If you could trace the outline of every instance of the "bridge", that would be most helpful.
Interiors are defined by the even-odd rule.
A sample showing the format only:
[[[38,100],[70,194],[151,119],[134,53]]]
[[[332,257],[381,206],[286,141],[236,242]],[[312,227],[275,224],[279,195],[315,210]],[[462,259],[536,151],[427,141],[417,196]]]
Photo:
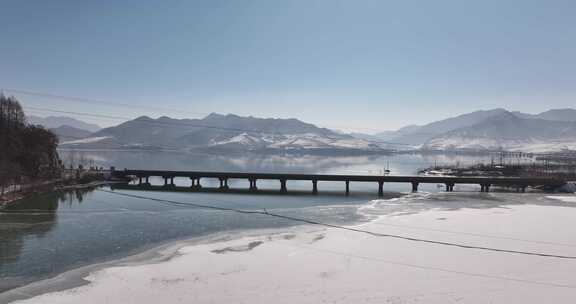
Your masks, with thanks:
[[[257,180],[279,180],[279,193],[288,193],[287,181],[310,181],[312,185],[312,194],[318,194],[318,181],[344,182],[345,186],[345,194],[350,195],[350,182],[371,182],[377,184],[379,197],[384,195],[384,183],[406,183],[411,184],[413,192],[417,192],[419,185],[424,183],[445,185],[445,191],[452,192],[456,184],[473,184],[480,185],[480,192],[489,192],[492,186],[513,187],[519,192],[524,192],[527,187],[557,188],[567,183],[563,180],[549,177],[466,177],[444,176],[388,176],[366,175],[343,175],[276,173],[221,172],[201,171],[176,171],[154,170],[113,170],[111,175],[117,178],[136,180],[138,186],[151,186],[150,177],[161,177],[164,181],[163,188],[175,187],[174,178],[190,178],[190,190],[202,190],[201,180],[206,178],[217,179],[220,183],[219,190],[224,191],[229,190],[228,181],[232,179],[243,179],[249,181],[249,191],[258,192]]]

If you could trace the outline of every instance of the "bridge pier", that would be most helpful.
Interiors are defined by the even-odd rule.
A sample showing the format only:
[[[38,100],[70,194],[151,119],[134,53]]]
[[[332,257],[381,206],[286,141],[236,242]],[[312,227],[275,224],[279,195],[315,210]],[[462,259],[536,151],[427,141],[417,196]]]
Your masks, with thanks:
[[[203,187],[200,184],[200,178],[194,177],[190,177],[191,181],[191,188],[194,189],[200,189]]]
[[[149,177],[150,176],[146,176],[145,179],[145,184],[148,186],[150,186]]]
[[[281,186],[280,192],[282,193],[286,193],[287,192],[286,179],[282,179],[280,180]]]
[[[138,184],[139,186],[142,185],[142,177],[138,177],[139,181]]]
[[[418,188],[419,184],[418,182],[412,182],[412,192],[418,192]]]
[[[220,185],[219,189],[222,190],[227,190],[229,189],[228,184],[228,178],[219,178],[220,184]]]
[[[491,185],[489,184],[481,184],[481,192],[489,192],[490,188]]]
[[[250,185],[249,190],[253,192],[257,191],[256,179],[255,178],[251,178],[249,179]]]
[[[378,195],[379,197],[383,197],[384,196],[383,189],[384,181],[378,181],[379,188],[378,189]]]
[[[317,180],[312,180],[313,186],[313,194],[317,194],[318,193]]]
[[[346,187],[346,196],[349,196],[350,195],[350,191],[349,187],[350,181],[345,181]]]
[[[445,184],[446,188],[446,192],[453,192],[454,187],[454,183],[447,183]]]

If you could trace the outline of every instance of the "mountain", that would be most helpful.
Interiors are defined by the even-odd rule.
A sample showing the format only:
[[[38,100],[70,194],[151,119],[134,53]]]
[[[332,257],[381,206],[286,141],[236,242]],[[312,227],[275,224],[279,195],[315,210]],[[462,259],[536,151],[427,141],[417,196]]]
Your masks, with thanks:
[[[391,133],[390,132],[380,133],[379,137],[384,140],[397,143],[410,144],[415,146],[420,145],[437,136],[447,132],[479,123],[491,117],[498,116],[508,111],[499,108],[497,109],[482,111],[477,111],[426,124],[421,126],[413,125],[407,126]]]
[[[532,114],[524,113],[517,111],[511,113],[521,118],[532,119],[541,119],[553,121],[560,121],[571,122],[576,121],[576,109],[564,108],[566,109],[553,109],[537,114]]]
[[[506,111],[501,114],[484,120],[471,126],[456,129],[434,137],[429,140],[423,145],[421,149],[430,150],[500,150],[534,152],[542,152],[557,151],[565,149],[576,149],[576,122],[547,120],[538,118],[529,118],[521,117],[516,113]]]
[[[565,109],[554,109],[543,112],[534,116],[534,118],[549,120],[554,121],[561,121],[572,122],[576,121],[576,109],[572,109],[569,108]]]
[[[229,151],[305,151],[313,150],[317,151],[340,150],[382,150],[382,147],[365,140],[357,139],[349,135],[339,133],[294,119],[281,119],[246,117],[231,114],[225,115],[213,113],[202,119],[175,119],[164,116],[156,119],[144,116],[126,122],[114,127],[106,128],[92,134],[87,138],[65,142],[63,146],[90,148],[129,148],[152,149],[171,149],[178,150],[201,149]]]
[[[36,125],[41,125],[48,129],[57,128],[65,125],[71,127],[88,131],[95,132],[101,129],[99,125],[84,122],[80,120],[74,118],[63,116],[54,116],[42,117],[32,115],[27,117],[28,123]]]
[[[56,128],[50,128],[50,129],[53,133],[57,135],[61,142],[76,140],[88,137],[92,132],[85,130],[66,125],[63,125]]]

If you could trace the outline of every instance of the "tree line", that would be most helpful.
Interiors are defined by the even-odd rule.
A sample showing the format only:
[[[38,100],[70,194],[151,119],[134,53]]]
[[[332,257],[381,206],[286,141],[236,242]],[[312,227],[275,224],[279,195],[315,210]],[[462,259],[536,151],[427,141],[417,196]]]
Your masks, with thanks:
[[[0,93],[0,186],[9,185],[57,177],[61,174],[61,162],[58,156],[56,149],[58,145],[58,139],[56,135],[50,131],[45,129],[41,126],[28,124],[22,107],[18,100],[13,96],[8,97]]]

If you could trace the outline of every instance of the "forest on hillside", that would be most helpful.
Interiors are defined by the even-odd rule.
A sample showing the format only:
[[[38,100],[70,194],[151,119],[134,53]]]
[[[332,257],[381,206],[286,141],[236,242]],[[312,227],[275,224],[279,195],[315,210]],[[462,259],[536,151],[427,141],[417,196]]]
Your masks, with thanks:
[[[7,185],[23,183],[57,177],[60,173],[61,164],[56,150],[58,143],[58,139],[56,135],[40,126],[27,124],[25,115],[21,105],[15,97],[7,97],[0,93],[0,186],[2,189]]]

